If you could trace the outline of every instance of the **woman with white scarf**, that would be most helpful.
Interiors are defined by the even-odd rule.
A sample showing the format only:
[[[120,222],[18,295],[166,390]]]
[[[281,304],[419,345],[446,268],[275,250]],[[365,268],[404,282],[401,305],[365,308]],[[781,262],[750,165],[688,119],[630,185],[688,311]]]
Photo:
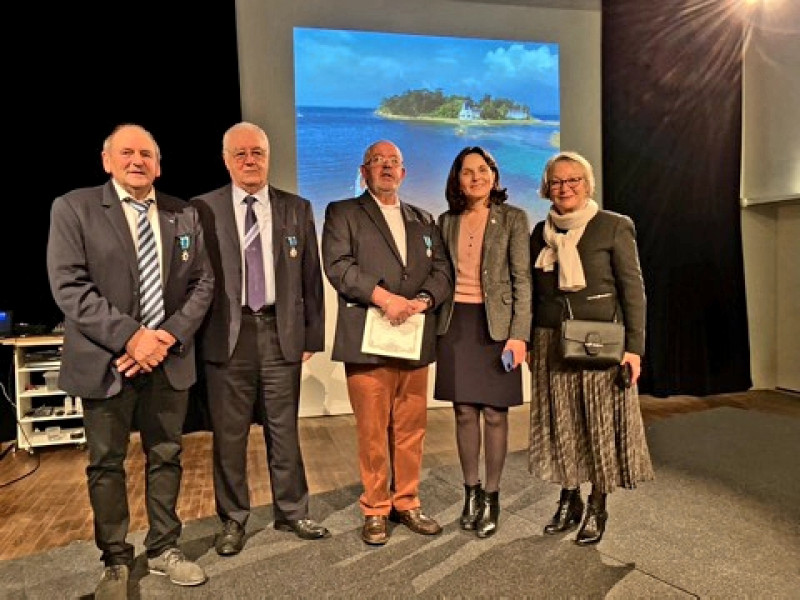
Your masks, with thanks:
[[[636,244],[634,223],[629,217],[599,208],[593,197],[595,184],[592,166],[583,156],[573,152],[562,152],[549,159],[543,172],[539,194],[553,203],[545,220],[536,224],[531,235],[533,299],[533,323],[529,359],[532,384],[529,459],[530,472],[562,487],[557,510],[543,531],[548,535],[570,531],[581,524],[575,540],[578,545],[596,544],[602,539],[607,521],[606,496],[617,488],[634,489],[638,483],[653,479],[654,475],[643,427],[636,384],[641,372],[641,360],[644,350],[646,300]],[[575,319],[613,320],[615,316],[625,324],[625,351],[621,364],[630,366],[630,388],[616,383],[621,366],[592,371],[564,363],[558,353],[560,325],[567,313],[567,299]],[[584,510],[580,485],[589,482],[592,487]]]

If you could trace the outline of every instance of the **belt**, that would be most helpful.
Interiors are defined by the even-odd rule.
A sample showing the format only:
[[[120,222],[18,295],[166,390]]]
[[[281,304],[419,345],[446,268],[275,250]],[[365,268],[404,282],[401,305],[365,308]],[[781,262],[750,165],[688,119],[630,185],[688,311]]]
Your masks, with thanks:
[[[266,305],[256,311],[252,310],[249,306],[242,306],[242,315],[261,316],[276,316],[275,305],[272,305]]]

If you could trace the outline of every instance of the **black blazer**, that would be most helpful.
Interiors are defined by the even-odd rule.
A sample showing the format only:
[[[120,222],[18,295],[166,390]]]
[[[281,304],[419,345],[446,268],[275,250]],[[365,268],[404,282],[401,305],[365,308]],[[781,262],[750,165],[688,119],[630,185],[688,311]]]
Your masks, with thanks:
[[[645,348],[646,300],[643,280],[639,262],[634,223],[629,217],[611,211],[601,210],[587,224],[577,246],[586,279],[586,288],[576,292],[567,293],[575,318],[609,320],[615,315],[625,324],[625,350],[643,356]],[[543,238],[544,220],[535,226],[531,236],[531,257],[534,305],[534,327],[558,328],[565,313],[564,293],[558,289],[558,263],[553,271],[546,272],[533,266],[545,243]]]
[[[403,265],[400,255],[387,223],[376,201],[368,191],[359,197],[330,203],[327,207],[322,236],[322,256],[325,273],[338,295],[338,310],[332,359],[348,363],[385,364],[388,358],[361,353],[361,348],[367,308],[371,305],[371,295],[377,284],[396,294],[412,300],[423,289],[433,297],[434,306],[426,315],[420,361],[407,361],[409,367],[427,365],[435,360],[436,324],[434,310],[451,296],[453,289],[452,269],[446,256],[439,230],[432,216],[428,212],[401,201],[401,209],[405,223],[407,247],[407,264]]]
[[[300,361],[304,351],[315,352],[324,350],[324,303],[319,249],[312,207],[309,201],[297,195],[269,186],[269,197],[271,206],[273,250],[276,290],[275,306],[280,347],[286,361]],[[191,199],[190,203],[198,209],[206,238],[209,254],[216,278],[213,303],[200,332],[201,357],[206,361],[220,364],[229,360],[238,339],[243,301],[242,278],[242,254],[232,201],[233,186],[229,184],[215,190]],[[296,254],[292,254],[289,240],[294,237]]]

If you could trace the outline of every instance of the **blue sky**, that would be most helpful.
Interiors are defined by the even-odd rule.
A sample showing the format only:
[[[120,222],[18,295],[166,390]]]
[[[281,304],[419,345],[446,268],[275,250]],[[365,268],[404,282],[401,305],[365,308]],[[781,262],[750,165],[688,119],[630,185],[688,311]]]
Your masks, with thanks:
[[[559,114],[558,44],[549,43],[493,40],[302,28],[294,28],[294,37],[296,105],[302,106],[350,107],[369,108],[377,106],[383,98],[414,89],[441,89],[445,95],[466,95],[478,100],[486,94],[509,99],[528,105],[534,115]]]

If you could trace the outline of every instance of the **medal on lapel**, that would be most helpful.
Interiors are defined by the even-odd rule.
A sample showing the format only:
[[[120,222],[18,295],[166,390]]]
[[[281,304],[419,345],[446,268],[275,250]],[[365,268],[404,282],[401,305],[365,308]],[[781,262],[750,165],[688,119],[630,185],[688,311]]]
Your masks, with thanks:
[[[181,259],[183,262],[187,262],[189,258],[189,254],[188,250],[190,246],[190,235],[182,235],[178,237],[179,241],[179,244],[182,251],[181,255]]]
[[[423,237],[425,245],[426,245],[426,253],[427,257],[431,258],[432,256],[432,239],[429,235],[424,235]]]
[[[291,258],[296,258],[298,254],[297,247],[298,242],[296,236],[287,236],[287,241],[290,247],[289,254]]]

